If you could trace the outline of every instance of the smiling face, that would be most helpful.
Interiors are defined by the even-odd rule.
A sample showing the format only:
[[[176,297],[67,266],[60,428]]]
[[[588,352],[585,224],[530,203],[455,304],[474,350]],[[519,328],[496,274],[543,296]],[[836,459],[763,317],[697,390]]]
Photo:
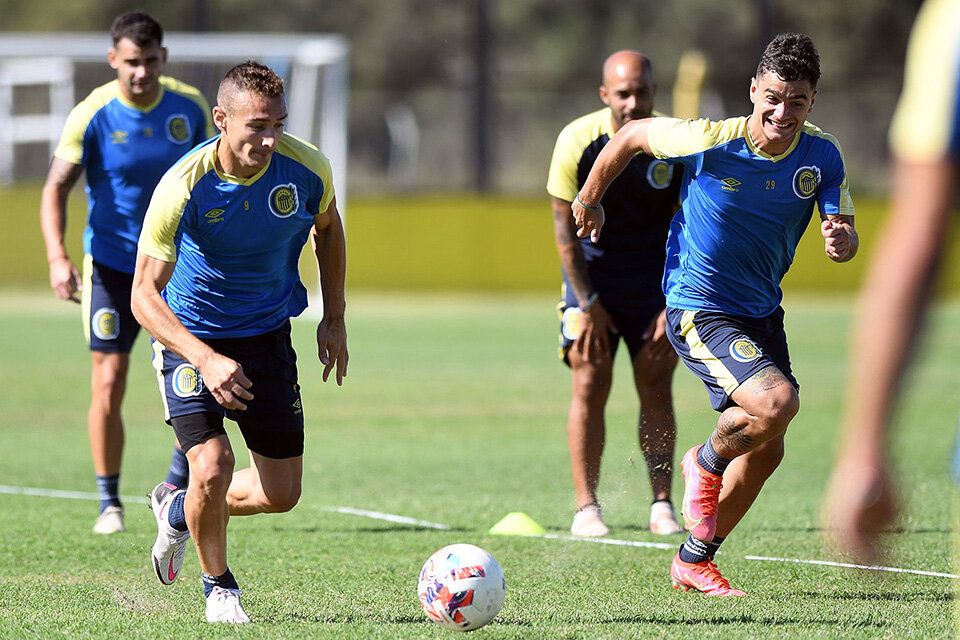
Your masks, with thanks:
[[[287,113],[286,103],[283,95],[268,97],[250,90],[235,92],[232,98],[213,108],[213,121],[222,134],[218,149],[218,158],[225,173],[243,178],[251,177],[267,165],[283,134]]]
[[[800,131],[815,102],[816,90],[809,80],[784,81],[775,72],[764,72],[758,77],[752,79],[750,89],[750,98],[754,105],[749,125],[750,136],[755,145],[763,152],[772,155],[777,155],[786,151]]]
[[[160,87],[159,80],[161,70],[167,59],[167,50],[156,42],[147,43],[142,46],[135,44],[131,39],[123,37],[108,52],[108,60],[111,67],[116,70],[122,96],[137,105],[149,105],[156,99]]]

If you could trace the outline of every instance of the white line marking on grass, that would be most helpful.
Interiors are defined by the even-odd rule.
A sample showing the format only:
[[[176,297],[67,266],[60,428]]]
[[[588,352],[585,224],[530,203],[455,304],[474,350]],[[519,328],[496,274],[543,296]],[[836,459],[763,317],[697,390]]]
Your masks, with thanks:
[[[42,497],[85,500],[100,501],[98,493],[83,492],[60,490],[0,485],[0,493],[18,495],[26,495]],[[125,502],[149,504],[149,499],[143,496],[121,496],[120,499]]]
[[[893,567],[874,565],[863,565],[826,561],[754,556],[747,555],[745,559],[750,560],[783,562],[818,565],[837,567],[862,569],[867,570],[914,574],[918,575],[959,579],[960,575],[945,573],[916,570]]]
[[[323,510],[364,517],[398,523],[441,530],[451,530],[450,526],[444,524],[425,521],[415,519],[404,516],[379,512],[339,506],[321,506],[320,508]]]
[[[746,555],[746,560],[794,563],[909,574],[956,579],[960,579],[960,575],[876,565],[860,565],[851,563]],[[320,506],[321,510],[440,530],[451,530],[449,525],[416,519],[404,516],[340,506]],[[529,537],[566,541],[668,550],[676,549],[677,544],[625,540],[610,538],[587,538],[556,534],[537,534]],[[91,500],[100,500],[96,493],[0,485],[0,494],[25,495],[52,498]],[[138,496],[122,496],[122,500],[127,502],[149,504],[149,498]]]
[[[652,548],[668,550],[674,550],[678,548],[677,544],[624,540],[620,539],[593,537],[578,537],[569,535],[549,534],[536,534],[528,537],[546,538],[545,539],[572,541],[621,546]]]

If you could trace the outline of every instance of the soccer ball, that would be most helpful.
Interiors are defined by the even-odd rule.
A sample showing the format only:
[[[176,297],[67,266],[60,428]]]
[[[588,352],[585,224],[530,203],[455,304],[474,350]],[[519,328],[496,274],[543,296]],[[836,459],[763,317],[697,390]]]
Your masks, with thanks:
[[[497,615],[503,604],[506,592],[506,586],[502,571],[496,560],[484,549],[468,544],[452,544],[437,550],[424,564],[419,576],[418,591],[421,606],[430,619],[443,627],[458,631],[470,631],[486,625]]]

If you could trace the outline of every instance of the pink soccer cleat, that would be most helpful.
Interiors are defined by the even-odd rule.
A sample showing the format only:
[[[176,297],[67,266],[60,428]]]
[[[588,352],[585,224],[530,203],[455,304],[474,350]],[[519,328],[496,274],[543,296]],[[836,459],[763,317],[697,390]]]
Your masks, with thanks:
[[[678,553],[673,560],[670,571],[672,580],[673,588],[686,592],[692,589],[703,593],[709,596],[746,596],[745,592],[731,588],[729,582],[720,574],[716,564],[709,560],[698,563],[688,563],[681,560]]]
[[[718,501],[723,477],[706,472],[697,462],[697,454],[702,444],[687,450],[681,462],[682,473],[685,483],[681,512],[685,526],[692,536],[709,543],[715,537]]]

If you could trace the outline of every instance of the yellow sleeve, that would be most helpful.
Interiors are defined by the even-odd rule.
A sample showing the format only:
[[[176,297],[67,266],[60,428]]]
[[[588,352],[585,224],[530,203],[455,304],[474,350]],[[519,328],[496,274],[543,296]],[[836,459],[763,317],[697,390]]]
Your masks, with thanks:
[[[657,117],[652,120],[648,129],[648,142],[654,156],[661,159],[685,156],[701,152],[729,141],[743,136],[746,130],[746,118],[735,118],[715,122],[707,119],[689,120]]]
[[[890,145],[895,154],[903,158],[921,162],[940,160],[948,154],[952,129],[955,125],[954,114],[960,89],[957,81],[960,56],[960,7],[955,0],[928,0],[923,6],[914,24],[908,47],[903,90],[895,112],[890,131]],[[937,79],[930,78],[935,69]]]
[[[550,196],[572,203],[579,191],[578,170],[585,151],[592,143],[604,135],[609,138],[613,137],[610,108],[604,108],[576,119],[563,128],[557,138],[548,173],[547,191]]]
[[[138,248],[141,253],[165,262],[176,263],[177,255],[175,243],[176,235],[182,217],[189,203],[192,190],[203,176],[208,172],[214,170],[215,141],[196,150],[182,159],[164,174],[154,191],[145,215],[138,244]]]
[[[72,109],[65,123],[62,134],[54,154],[56,158],[78,165],[84,165],[83,148],[83,139],[88,126],[96,114],[117,95],[119,89],[115,80],[96,89],[86,98]]]
[[[335,194],[331,165],[328,159],[317,147],[302,139],[285,132],[280,141],[278,151],[294,159],[318,176],[323,186],[323,191],[320,198],[317,211],[310,211],[314,215],[325,212],[334,198]]]

